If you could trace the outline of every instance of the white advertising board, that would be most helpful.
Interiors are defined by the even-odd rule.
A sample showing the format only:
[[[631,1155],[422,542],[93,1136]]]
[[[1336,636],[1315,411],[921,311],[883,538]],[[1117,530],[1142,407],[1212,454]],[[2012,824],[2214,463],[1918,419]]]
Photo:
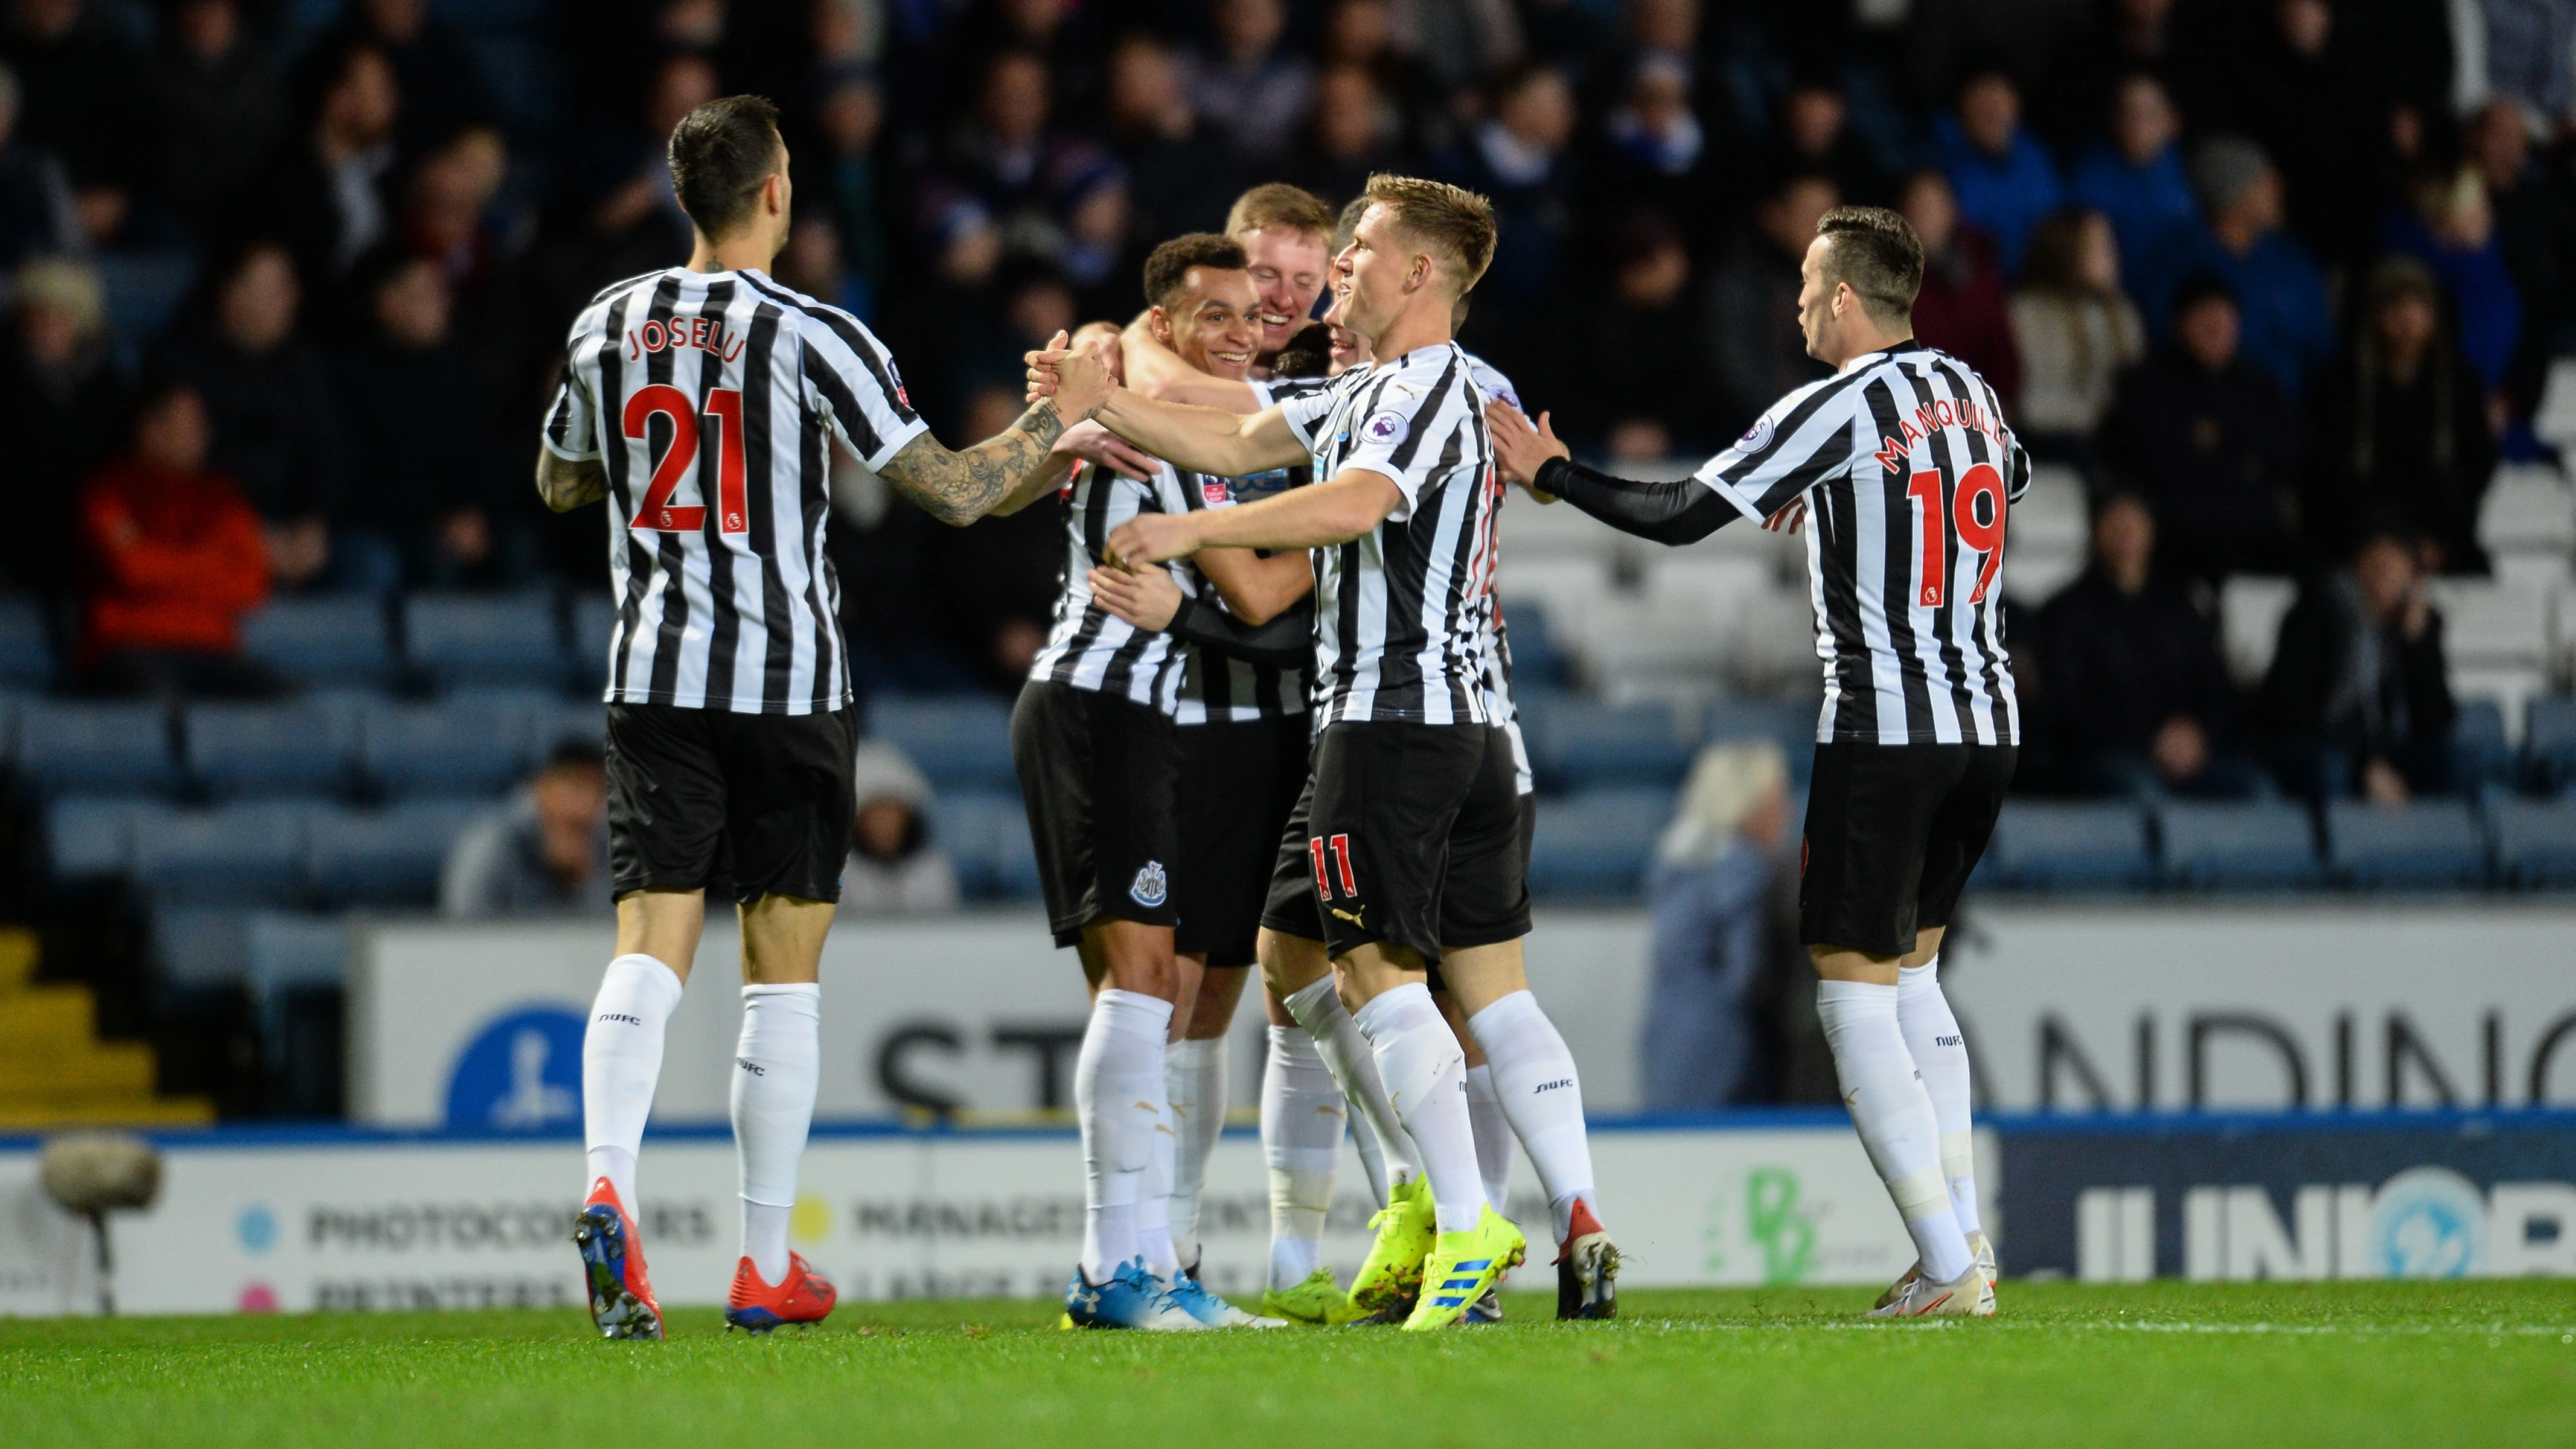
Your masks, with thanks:
[[[583,1169],[574,1140],[414,1139],[217,1132],[195,1141],[170,1140],[162,1198],[151,1211],[117,1216],[115,1287],[119,1311],[148,1314],[580,1304],[581,1284],[569,1231]],[[820,1129],[804,1160],[792,1230],[797,1247],[852,1298],[947,1296],[1045,1297],[1060,1294],[1079,1248],[1082,1216],[1079,1140],[1069,1132],[921,1133]],[[1623,1281],[1632,1285],[1886,1282],[1913,1260],[1902,1226],[1848,1127],[1827,1123],[1783,1130],[1605,1130],[1593,1142],[1606,1211],[1629,1258]],[[736,1167],[729,1139],[691,1131],[648,1138],[640,1178],[643,1238],[654,1285],[666,1304],[720,1303],[739,1251]],[[32,1150],[0,1151],[0,1314],[43,1315],[93,1311],[89,1233],[40,1198]],[[1202,1225],[1207,1280],[1225,1292],[1258,1294],[1269,1246],[1266,1179],[1255,1135],[1230,1132],[1212,1161]],[[1326,1255],[1346,1281],[1368,1248],[1365,1181],[1347,1152]],[[1513,1214],[1544,1241],[1547,1214],[1525,1162],[1518,1165]],[[1523,1286],[1552,1284],[1549,1246],[1534,1240]]]

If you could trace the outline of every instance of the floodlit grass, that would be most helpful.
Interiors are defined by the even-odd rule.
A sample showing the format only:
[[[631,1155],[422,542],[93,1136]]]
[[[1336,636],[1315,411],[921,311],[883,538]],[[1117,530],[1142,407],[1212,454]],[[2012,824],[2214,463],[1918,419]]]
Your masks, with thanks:
[[[1618,1324],[1556,1326],[1551,1295],[1511,1295],[1509,1324],[1419,1337],[1381,1329],[1157,1336],[1054,1331],[1055,1307],[1026,1302],[851,1303],[824,1328],[759,1340],[724,1333],[714,1310],[680,1310],[664,1344],[596,1342],[581,1315],[545,1312],[0,1322],[0,1446],[247,1445],[811,1445],[849,1443],[1070,1446],[1208,1442],[1244,1446],[1722,1445],[2357,1445],[2564,1444],[2576,1440],[2576,1286],[2546,1282],[2084,1285],[2007,1283],[1998,1319],[1889,1325],[1861,1321],[1862,1290],[1632,1291]]]

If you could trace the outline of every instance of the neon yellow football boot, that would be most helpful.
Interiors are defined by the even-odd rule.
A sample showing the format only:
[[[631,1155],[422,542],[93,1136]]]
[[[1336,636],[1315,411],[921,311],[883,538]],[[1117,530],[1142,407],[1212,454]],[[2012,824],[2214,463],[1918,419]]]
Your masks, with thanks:
[[[1261,1315],[1314,1326],[1334,1327],[1348,1323],[1360,1316],[1360,1312],[1338,1285],[1330,1268],[1319,1267],[1304,1280],[1289,1289],[1265,1289],[1259,1309]]]
[[[1390,1187],[1387,1206],[1370,1220],[1377,1235],[1351,1286],[1348,1299],[1356,1317],[1382,1313],[1414,1299],[1422,1288],[1425,1259],[1433,1250],[1436,1227],[1434,1204],[1427,1178],[1419,1175]]]
[[[1439,1232],[1423,1266],[1419,1299],[1403,1326],[1406,1331],[1422,1331],[1450,1327],[1495,1284],[1504,1271],[1523,1262],[1526,1244],[1521,1231],[1486,1205],[1475,1228],[1465,1232]]]

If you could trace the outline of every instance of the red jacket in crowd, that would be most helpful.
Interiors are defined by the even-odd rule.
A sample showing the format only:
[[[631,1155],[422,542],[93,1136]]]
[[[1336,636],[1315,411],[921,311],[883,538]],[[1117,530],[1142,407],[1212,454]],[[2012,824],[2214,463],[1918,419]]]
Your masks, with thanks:
[[[269,590],[268,566],[260,522],[231,478],[213,473],[178,474],[130,456],[111,462],[90,477],[81,497],[81,530],[91,577],[85,604],[85,652],[92,660],[124,649],[232,653],[239,647],[239,620],[266,600]]]

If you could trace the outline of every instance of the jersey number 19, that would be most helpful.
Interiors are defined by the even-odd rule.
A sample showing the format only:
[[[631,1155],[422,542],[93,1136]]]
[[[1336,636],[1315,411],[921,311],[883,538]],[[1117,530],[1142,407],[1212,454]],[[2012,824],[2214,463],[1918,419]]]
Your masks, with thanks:
[[[1993,464],[1980,462],[1967,469],[1960,477],[1945,514],[1942,472],[1927,469],[1910,475],[1907,492],[1917,508],[1921,546],[1916,593],[1918,607],[1941,608],[1947,597],[1947,535],[1953,527],[1962,546],[1983,556],[1968,603],[1981,605],[1999,568],[2005,529],[2006,493],[2001,473]]]

